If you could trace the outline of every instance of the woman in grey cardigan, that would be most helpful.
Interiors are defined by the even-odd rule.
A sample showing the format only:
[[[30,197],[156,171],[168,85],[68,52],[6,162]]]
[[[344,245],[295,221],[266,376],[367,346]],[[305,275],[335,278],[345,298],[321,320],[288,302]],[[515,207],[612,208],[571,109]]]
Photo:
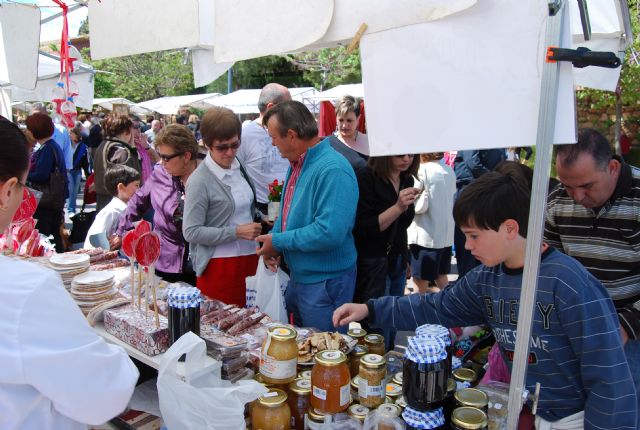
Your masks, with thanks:
[[[236,157],[240,143],[241,125],[237,117],[230,109],[215,107],[206,112],[201,121],[202,142],[208,147],[210,153],[190,177],[186,185],[183,225],[183,234],[190,247],[190,255],[197,278],[196,285],[206,296],[243,307],[246,294],[245,277],[255,275],[258,259],[254,240],[260,233],[262,224],[254,222],[255,205],[254,188]]]

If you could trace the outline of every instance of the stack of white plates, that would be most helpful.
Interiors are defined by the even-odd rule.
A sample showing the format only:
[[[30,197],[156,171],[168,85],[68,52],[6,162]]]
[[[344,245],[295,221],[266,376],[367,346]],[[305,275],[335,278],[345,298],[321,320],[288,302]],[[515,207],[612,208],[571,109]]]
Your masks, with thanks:
[[[54,254],[49,260],[49,265],[60,274],[66,288],[70,288],[72,279],[76,276],[88,270],[90,263],[90,259],[89,255],[83,254],[77,254],[63,253],[61,254]]]
[[[70,293],[85,315],[94,307],[112,299],[116,292],[114,288],[114,274],[109,271],[88,271],[75,277],[71,283]]]

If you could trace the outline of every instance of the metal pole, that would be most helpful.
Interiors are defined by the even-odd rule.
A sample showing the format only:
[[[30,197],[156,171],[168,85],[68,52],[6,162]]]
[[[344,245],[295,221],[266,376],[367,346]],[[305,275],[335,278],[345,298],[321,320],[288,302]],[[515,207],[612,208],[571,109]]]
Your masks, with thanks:
[[[535,162],[524,268],[517,326],[517,335],[512,368],[508,408],[507,429],[516,429],[521,408],[528,360],[528,352],[537,286],[543,232],[551,162],[556,109],[559,72],[559,64],[545,62],[543,66],[536,146],[536,158]],[[550,14],[547,23],[545,46],[559,46],[563,15],[565,5],[562,0],[548,2],[556,7],[549,7],[558,11],[554,16]]]
[[[233,84],[233,76],[232,67],[228,69],[227,76],[227,94],[229,94],[232,92]]]

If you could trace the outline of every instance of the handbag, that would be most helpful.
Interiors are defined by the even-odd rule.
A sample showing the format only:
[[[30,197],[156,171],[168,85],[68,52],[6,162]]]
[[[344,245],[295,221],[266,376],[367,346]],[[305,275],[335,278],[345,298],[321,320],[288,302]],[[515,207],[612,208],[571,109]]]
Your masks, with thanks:
[[[31,187],[41,192],[42,196],[38,204],[39,208],[59,210],[63,208],[66,199],[65,196],[65,180],[66,172],[60,172],[58,166],[58,160],[56,152],[54,147],[53,151],[54,157],[54,169],[51,173],[47,182],[43,183],[32,183]]]
[[[84,243],[88,232],[95,219],[96,215],[96,211],[91,211],[85,212],[85,204],[83,204],[81,211],[71,217],[72,225],[71,233],[69,239],[72,244],[77,243]]]

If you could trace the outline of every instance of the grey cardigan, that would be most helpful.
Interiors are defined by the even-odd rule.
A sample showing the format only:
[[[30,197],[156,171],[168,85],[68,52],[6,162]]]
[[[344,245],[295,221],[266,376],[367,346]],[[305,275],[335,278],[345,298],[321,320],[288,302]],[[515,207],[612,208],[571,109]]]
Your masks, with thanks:
[[[186,184],[185,193],[185,202],[183,220],[183,235],[189,244],[191,261],[197,277],[202,275],[215,251],[216,245],[236,240],[236,228],[226,225],[236,209],[231,188],[223,182],[202,162],[190,176]],[[241,165],[241,173],[254,191],[254,187]],[[255,211],[255,198],[252,207],[252,216]]]

